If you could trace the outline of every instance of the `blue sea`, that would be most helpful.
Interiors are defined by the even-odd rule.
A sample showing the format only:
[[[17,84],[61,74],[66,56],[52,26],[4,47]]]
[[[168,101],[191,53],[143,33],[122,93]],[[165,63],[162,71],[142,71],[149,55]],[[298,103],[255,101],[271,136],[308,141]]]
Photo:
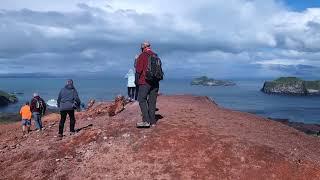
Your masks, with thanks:
[[[208,96],[221,106],[230,109],[253,113],[265,117],[288,119],[291,121],[309,123],[315,123],[320,124],[320,97],[313,96],[303,97],[296,96],[292,97],[288,96],[283,96],[267,95],[261,92],[260,90],[265,80],[241,80],[235,81],[238,85],[230,87],[213,87],[191,86],[190,79],[181,80],[173,79],[168,79],[161,82],[160,89],[161,93],[169,95],[180,94],[187,94]],[[4,108],[0,108],[0,112],[18,112],[22,103],[31,99],[33,92],[37,92],[46,100],[53,99],[57,99],[59,91],[64,85],[66,78],[0,78],[0,89],[9,92],[24,93],[16,96],[20,99],[19,103]],[[119,94],[126,95],[126,79],[120,78],[75,78],[74,81],[82,101],[86,104],[88,100],[92,98],[99,101],[106,100],[111,100]]]

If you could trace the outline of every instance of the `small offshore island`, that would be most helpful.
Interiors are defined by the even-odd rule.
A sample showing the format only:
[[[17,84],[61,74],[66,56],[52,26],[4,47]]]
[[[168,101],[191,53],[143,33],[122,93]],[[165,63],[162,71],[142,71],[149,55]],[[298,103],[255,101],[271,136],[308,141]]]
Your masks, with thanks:
[[[9,94],[5,92],[0,90],[0,107],[10,105],[8,104],[13,104],[18,102],[18,99],[15,95]]]
[[[237,85],[234,82],[230,81],[220,80],[216,80],[212,78],[208,78],[207,76],[201,76],[203,77],[196,78],[192,80],[191,85],[195,85],[210,86],[232,86]]]
[[[300,79],[296,77],[281,77],[273,81],[266,81],[261,91],[267,94],[286,95],[296,95],[301,96],[316,95],[320,95],[320,81],[307,81]]]

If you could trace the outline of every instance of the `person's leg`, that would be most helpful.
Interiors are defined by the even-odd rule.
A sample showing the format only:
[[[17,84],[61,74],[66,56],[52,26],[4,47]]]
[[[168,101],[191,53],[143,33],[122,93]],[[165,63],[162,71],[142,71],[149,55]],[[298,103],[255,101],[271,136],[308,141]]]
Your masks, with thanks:
[[[146,122],[150,123],[150,116],[149,116],[147,100],[149,92],[151,87],[148,85],[140,85],[139,88],[139,93],[138,98],[139,104],[141,111],[141,112],[143,116],[143,121]]]
[[[128,95],[130,99],[131,101],[132,99],[132,87],[128,87]]]
[[[36,129],[39,130],[41,129],[39,121],[39,114],[37,113],[33,113],[33,117],[35,122]]]
[[[74,110],[70,110],[69,112],[68,110],[68,114],[70,119],[70,132],[73,133],[75,132],[75,121],[76,123],[75,117]]]
[[[153,86],[150,91],[149,98],[148,100],[150,120],[151,124],[155,124],[156,123],[155,114],[156,109],[157,95],[159,89],[158,86]]]
[[[30,123],[28,126],[27,124],[27,133],[31,132],[30,131],[30,125],[31,127]]]
[[[139,85],[136,85],[135,92],[135,100],[138,100],[139,89]]]
[[[38,116],[38,120],[40,128],[41,131],[43,127],[42,122],[42,115],[40,113]]]
[[[131,99],[134,100],[135,98],[135,92],[136,90],[135,89],[137,88],[133,87],[132,86],[132,91],[131,95],[132,95]]]
[[[60,113],[61,117],[59,125],[59,135],[63,136],[61,135],[63,135],[65,120],[66,121],[67,112],[65,111],[61,111]]]
[[[22,125],[23,135],[25,134],[26,130],[25,129],[25,125]]]
[[[131,91],[132,93],[131,92],[132,98],[133,101],[135,98],[135,87],[130,88],[133,90]]]
[[[130,91],[131,90],[130,87],[127,87],[128,92],[127,93],[129,98],[131,98]]]

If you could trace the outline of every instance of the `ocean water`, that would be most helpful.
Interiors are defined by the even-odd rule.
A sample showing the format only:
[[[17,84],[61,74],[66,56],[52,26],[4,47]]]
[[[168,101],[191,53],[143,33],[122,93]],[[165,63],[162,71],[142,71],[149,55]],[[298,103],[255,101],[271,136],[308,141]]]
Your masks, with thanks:
[[[243,80],[235,81],[238,85],[230,87],[213,87],[191,86],[190,83],[191,80],[179,80],[169,79],[161,82],[160,89],[161,93],[170,95],[177,94],[183,94],[202,95],[210,97],[219,105],[230,109],[253,113],[265,117],[288,119],[295,122],[314,123],[320,124],[320,97],[313,96],[301,97],[267,95],[261,92],[260,90],[264,82],[263,80]],[[21,105],[26,101],[31,99],[33,92],[38,92],[46,101],[50,99],[56,99],[61,88],[64,86],[65,78],[0,78],[0,89],[9,92],[18,92],[24,94],[18,95],[19,103],[4,108],[0,108],[0,112],[18,112]],[[127,91],[126,86],[126,79],[118,78],[79,78],[74,80],[75,84],[82,101],[86,104],[89,99],[93,98],[99,101],[104,100],[111,100],[119,94],[126,95]]]

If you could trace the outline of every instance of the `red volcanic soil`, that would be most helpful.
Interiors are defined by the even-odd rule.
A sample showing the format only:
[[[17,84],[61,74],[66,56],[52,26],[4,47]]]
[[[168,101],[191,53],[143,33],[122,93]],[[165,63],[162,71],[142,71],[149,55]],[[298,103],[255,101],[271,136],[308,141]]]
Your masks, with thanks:
[[[107,111],[94,112],[94,107],[90,111],[77,114],[77,128],[86,127],[78,133],[71,136],[66,131],[66,136],[60,141],[55,137],[58,130],[59,115],[50,115],[44,118],[44,124],[46,128],[42,133],[33,132],[27,137],[22,137],[19,123],[0,126],[0,179],[140,179],[282,179],[320,179],[320,138],[310,136],[277,122],[271,121],[251,114],[238,112],[225,109],[218,106],[205,97],[183,96],[160,96],[158,104],[158,116],[159,120],[157,126],[149,129],[136,129],[135,124],[141,119],[138,103],[127,104],[125,110],[113,117],[109,117]],[[100,102],[99,108],[104,107]]]

